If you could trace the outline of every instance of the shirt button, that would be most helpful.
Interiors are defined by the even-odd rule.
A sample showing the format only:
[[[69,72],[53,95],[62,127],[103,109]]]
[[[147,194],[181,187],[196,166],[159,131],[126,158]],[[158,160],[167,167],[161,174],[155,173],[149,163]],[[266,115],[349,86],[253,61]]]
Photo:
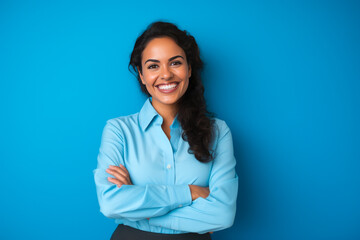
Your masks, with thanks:
[[[170,169],[171,167],[171,165],[169,163],[167,166],[167,169]]]
[[[179,208],[180,208],[184,205],[182,205],[180,203]]]

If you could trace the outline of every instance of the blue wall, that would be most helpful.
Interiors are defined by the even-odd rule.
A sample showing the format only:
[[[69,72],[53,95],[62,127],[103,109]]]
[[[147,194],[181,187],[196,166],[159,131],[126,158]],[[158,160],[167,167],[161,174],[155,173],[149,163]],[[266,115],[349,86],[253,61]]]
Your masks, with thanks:
[[[360,5],[358,1],[264,1],[220,1],[216,4],[206,1],[139,1],[135,3],[116,1],[28,1],[0,1],[0,176],[1,206],[0,239],[108,239],[115,227],[115,223],[100,214],[91,171],[95,168],[102,129],[107,119],[137,112],[143,104],[144,99],[133,76],[127,70],[128,59],[136,37],[151,21],[163,19],[175,22],[194,35],[199,43],[206,66],[204,78],[209,109],[226,121],[232,130],[238,164],[237,169],[240,180],[237,217],[233,228],[212,234],[214,239],[296,239],[360,239],[360,29]]]

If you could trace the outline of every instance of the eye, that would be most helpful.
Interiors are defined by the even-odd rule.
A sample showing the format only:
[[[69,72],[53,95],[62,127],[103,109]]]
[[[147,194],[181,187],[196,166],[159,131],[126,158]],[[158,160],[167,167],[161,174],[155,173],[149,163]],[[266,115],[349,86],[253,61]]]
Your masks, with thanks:
[[[173,66],[176,65],[180,65],[183,63],[180,61],[173,61],[175,62],[171,62],[172,67]]]
[[[152,64],[147,67],[149,69],[154,69],[158,67],[156,64]]]

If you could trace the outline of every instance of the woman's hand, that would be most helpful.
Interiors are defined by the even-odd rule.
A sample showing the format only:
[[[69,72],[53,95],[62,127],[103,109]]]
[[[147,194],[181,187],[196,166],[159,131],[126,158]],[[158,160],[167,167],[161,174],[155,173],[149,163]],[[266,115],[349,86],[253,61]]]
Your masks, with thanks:
[[[114,176],[115,178],[108,177],[108,181],[115,184],[120,188],[123,185],[133,185],[131,181],[129,173],[126,168],[123,165],[119,164],[121,165],[117,166],[110,165],[108,169],[106,169],[106,172]]]
[[[193,201],[199,197],[206,198],[209,196],[210,192],[208,187],[202,187],[195,185],[189,185],[191,193],[192,199]],[[211,234],[213,234],[213,232],[208,232]]]
[[[191,193],[191,196],[193,201],[199,197],[201,197],[205,199],[206,198],[209,196],[210,192],[208,187],[202,187],[195,185],[189,185]]]

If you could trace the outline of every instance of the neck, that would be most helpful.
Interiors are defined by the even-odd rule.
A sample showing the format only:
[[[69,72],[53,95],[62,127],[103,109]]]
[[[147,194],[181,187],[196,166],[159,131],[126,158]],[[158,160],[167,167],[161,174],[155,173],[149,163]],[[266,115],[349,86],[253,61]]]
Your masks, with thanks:
[[[168,126],[170,126],[173,122],[177,114],[178,110],[178,109],[176,104],[169,105],[161,104],[157,102],[154,101],[152,104],[155,109],[163,119],[163,125]]]

